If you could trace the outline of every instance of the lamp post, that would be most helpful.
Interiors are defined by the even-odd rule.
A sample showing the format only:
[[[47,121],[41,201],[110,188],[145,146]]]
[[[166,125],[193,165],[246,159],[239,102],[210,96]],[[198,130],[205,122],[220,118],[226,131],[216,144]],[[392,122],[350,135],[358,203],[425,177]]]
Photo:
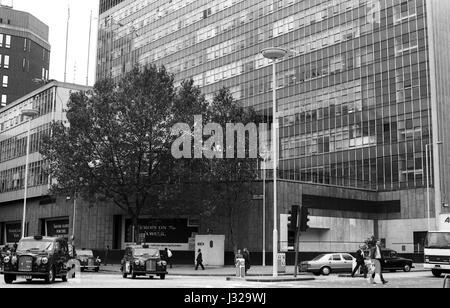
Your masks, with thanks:
[[[429,146],[434,144],[426,144],[426,177],[427,195],[427,214],[428,228],[428,232],[432,231],[431,230],[431,224],[430,219],[431,221],[430,214],[430,182],[429,175],[430,171],[429,154]],[[436,143],[438,146],[444,144],[440,141],[439,141]]]
[[[22,231],[22,238],[26,237],[25,236],[26,218],[27,203],[28,191],[28,176],[29,168],[30,144],[30,140],[31,122],[34,116],[37,116],[39,112],[37,110],[33,109],[26,109],[21,112],[22,116],[28,117],[27,141],[26,160],[25,172],[24,189],[24,201],[23,208]]]
[[[274,223],[273,238],[273,277],[278,277],[278,262],[277,258],[278,250],[278,239],[277,206],[277,167],[278,163],[277,146],[278,142],[277,137],[278,122],[277,111],[277,99],[276,94],[277,89],[276,68],[276,61],[285,57],[288,51],[284,49],[275,47],[265,49],[260,52],[266,58],[272,60],[273,64],[273,103],[272,110],[273,116],[272,139],[273,167],[273,179],[274,183],[273,196]]]

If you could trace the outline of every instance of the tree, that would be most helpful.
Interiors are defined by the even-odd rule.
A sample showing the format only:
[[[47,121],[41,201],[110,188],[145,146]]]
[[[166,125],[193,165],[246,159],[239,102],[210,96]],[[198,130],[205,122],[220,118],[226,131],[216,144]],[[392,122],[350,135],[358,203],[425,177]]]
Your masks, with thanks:
[[[236,133],[230,134],[228,124],[236,124],[241,123],[244,127],[248,124],[255,124],[255,128],[263,119],[251,108],[245,108],[241,107],[231,94],[229,90],[224,88],[217,93],[209,109],[208,115],[210,122],[220,124],[220,126],[227,129],[226,147],[217,149],[214,143],[207,144],[207,146],[212,146],[217,153],[221,153],[222,158],[215,158],[208,160],[209,168],[208,174],[203,177],[205,193],[202,195],[204,199],[207,199],[206,203],[213,207],[210,212],[223,217],[228,223],[228,229],[231,235],[230,239],[235,252],[237,251],[238,241],[238,234],[240,229],[239,220],[252,202],[254,193],[254,182],[258,176],[257,170],[258,162],[257,155],[254,159],[250,157],[250,145],[255,142],[258,146],[258,140],[249,140],[253,137],[247,132],[245,136],[245,157],[239,156],[239,138],[234,138],[232,144],[228,138],[232,136],[236,137]],[[230,157],[230,145],[233,156],[234,157]]]
[[[142,68],[136,67],[116,84],[110,78],[97,82],[92,91],[73,93],[68,103],[67,119],[68,123],[54,123],[51,136],[45,140],[42,154],[49,162],[49,173],[55,181],[50,192],[57,194],[77,193],[89,200],[100,198],[112,201],[132,218],[132,225],[138,230],[138,219],[143,211],[159,208],[170,195],[171,184],[177,177],[181,177],[181,168],[175,168],[176,163],[170,153],[172,140],[171,128],[174,123],[189,115],[189,110],[196,111],[204,108],[205,103],[200,93],[191,82],[184,82],[179,93],[174,89],[173,76],[162,67],[148,66]],[[182,104],[189,98],[189,105]]]

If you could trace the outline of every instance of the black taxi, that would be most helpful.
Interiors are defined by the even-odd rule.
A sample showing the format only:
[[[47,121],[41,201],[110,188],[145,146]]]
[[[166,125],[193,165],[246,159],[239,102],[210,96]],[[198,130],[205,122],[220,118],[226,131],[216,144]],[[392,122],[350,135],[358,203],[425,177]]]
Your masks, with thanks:
[[[56,278],[60,278],[66,283],[68,271],[67,263],[71,258],[69,254],[68,241],[62,238],[57,238],[37,236],[21,239],[18,244],[16,251],[9,254],[3,258],[3,269],[0,274],[4,274],[4,280],[6,284],[11,284],[20,277],[25,278],[29,283],[33,279],[44,279],[46,283],[53,283]]]
[[[125,251],[125,255],[121,262],[121,270],[123,278],[127,278],[129,274],[133,280],[134,279],[139,276],[150,276],[152,279],[154,276],[158,276],[162,279],[165,279],[167,272],[167,265],[166,261],[161,260],[160,253],[158,249],[151,248],[146,245],[135,245],[127,247]]]
[[[98,257],[94,257],[94,254],[92,250],[87,249],[84,249],[80,250],[76,250],[76,259],[79,261],[80,265],[80,269],[82,272],[86,270],[92,270],[96,272],[99,272],[101,263],[101,259]]]

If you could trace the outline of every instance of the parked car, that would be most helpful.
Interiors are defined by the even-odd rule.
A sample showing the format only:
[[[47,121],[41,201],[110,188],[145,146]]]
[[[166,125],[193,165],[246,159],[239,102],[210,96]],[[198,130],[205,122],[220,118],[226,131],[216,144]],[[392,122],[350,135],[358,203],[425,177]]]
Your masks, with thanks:
[[[401,270],[405,272],[410,272],[412,268],[414,268],[413,264],[413,260],[400,257],[396,251],[388,249],[382,249],[383,259],[384,257],[383,270],[384,270],[393,272]]]
[[[147,245],[136,245],[127,247],[125,251],[125,255],[121,262],[121,270],[123,278],[127,278],[129,274],[133,280],[134,279],[139,276],[150,276],[152,279],[154,276],[158,276],[162,279],[165,279],[167,272],[167,262],[162,260],[158,249],[151,248]]]
[[[16,251],[4,257],[3,262],[4,264],[2,273],[6,284],[11,284],[19,277],[24,277],[29,283],[33,279],[43,279],[48,283],[53,283],[56,278],[61,278],[65,283],[67,280],[67,275],[70,269],[67,268],[67,263],[70,259],[68,251],[68,245],[66,240],[62,238],[57,238],[37,236],[20,239]]]
[[[101,263],[101,259],[98,257],[94,257],[94,254],[92,250],[87,249],[84,249],[80,250],[76,250],[76,258],[80,263],[80,268],[81,272],[85,271],[86,270],[94,270],[95,272],[99,272]]]
[[[355,258],[349,254],[345,253],[334,253],[330,254],[323,254],[318,256],[310,261],[306,261],[301,263],[301,271],[306,272],[310,272],[316,275],[323,275],[327,276],[333,273],[351,273],[352,271],[353,263],[355,262]]]

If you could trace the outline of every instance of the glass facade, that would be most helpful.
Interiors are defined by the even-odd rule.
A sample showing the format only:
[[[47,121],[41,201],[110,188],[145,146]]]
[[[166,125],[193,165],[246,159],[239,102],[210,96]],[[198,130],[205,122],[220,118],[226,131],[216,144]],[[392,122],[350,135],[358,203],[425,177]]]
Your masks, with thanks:
[[[175,74],[177,83],[192,77],[209,99],[225,85],[244,106],[251,106],[266,115],[271,115],[272,86],[271,63],[259,53],[263,48],[274,46],[286,48],[291,53],[277,65],[278,110],[280,121],[280,176],[285,179],[336,186],[385,191],[425,187],[425,145],[431,143],[430,77],[425,0],[298,0],[262,1],[248,0],[180,1],[122,1],[101,14],[99,22],[97,78],[109,76],[118,78],[131,68],[134,63],[165,65],[167,69]]]

